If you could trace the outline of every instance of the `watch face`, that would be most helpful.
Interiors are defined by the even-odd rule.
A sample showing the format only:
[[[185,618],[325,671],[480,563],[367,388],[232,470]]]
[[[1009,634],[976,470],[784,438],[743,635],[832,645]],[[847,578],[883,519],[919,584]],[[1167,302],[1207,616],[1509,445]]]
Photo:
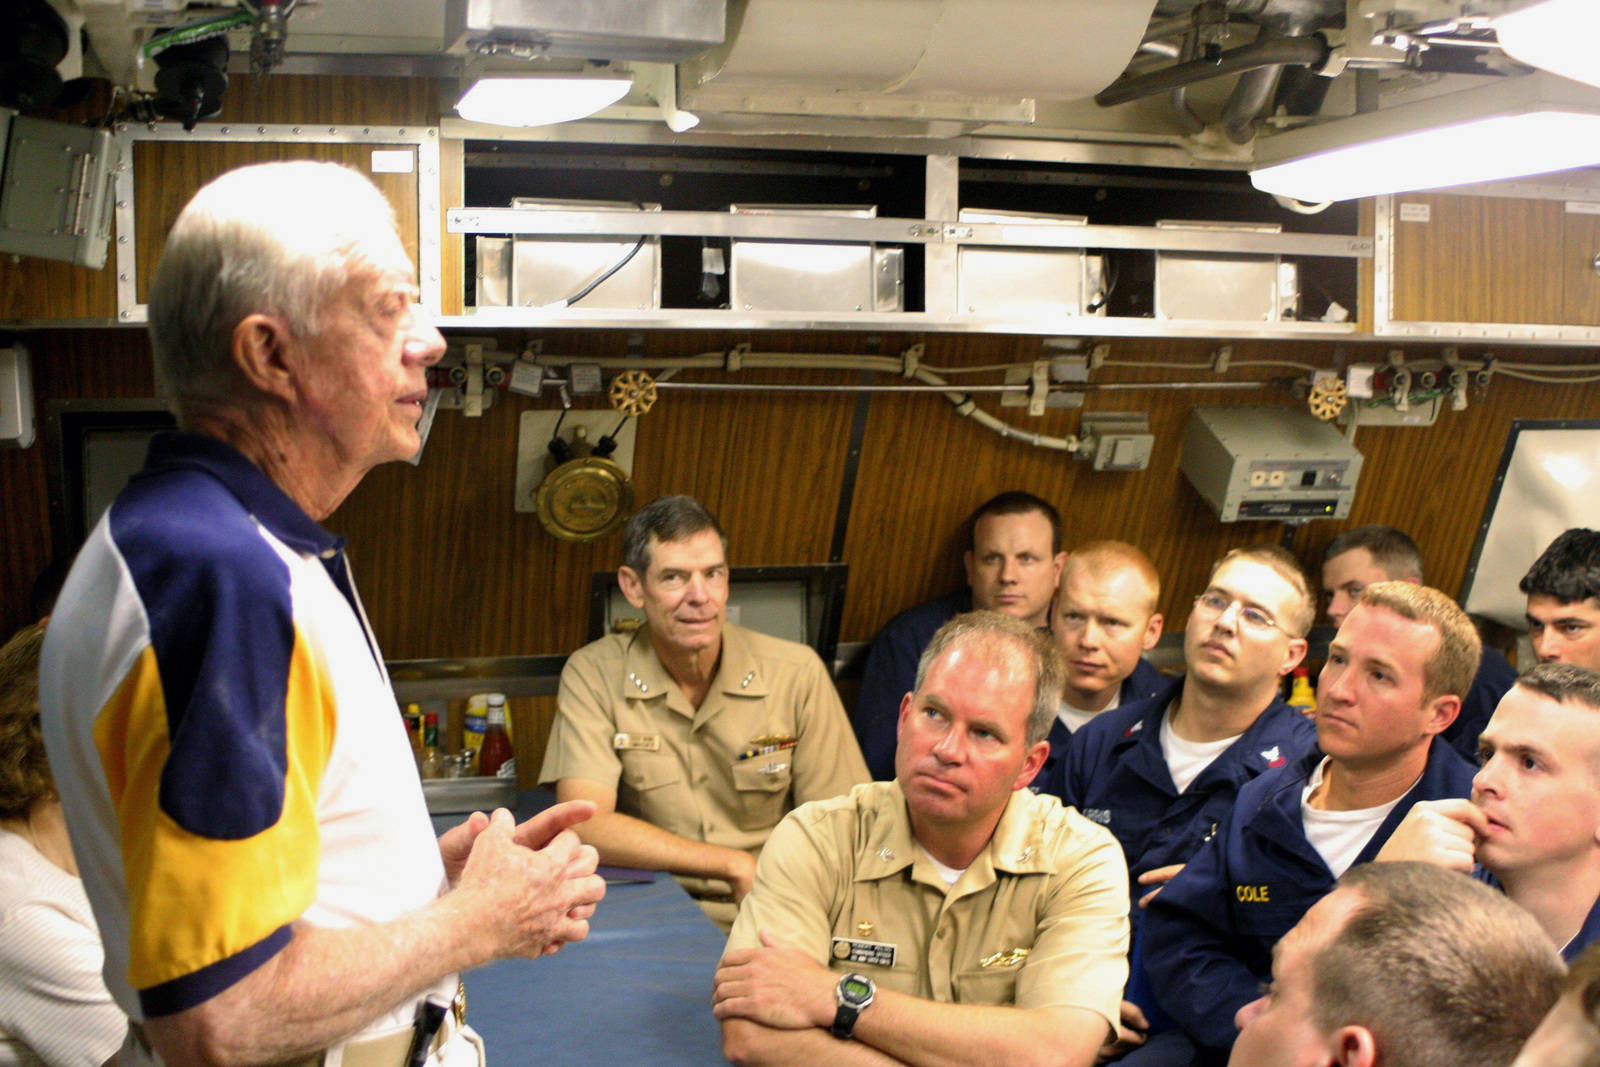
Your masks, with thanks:
[[[859,1004],[866,1001],[873,993],[872,984],[866,979],[858,975],[846,975],[840,984],[841,995],[848,1004]]]

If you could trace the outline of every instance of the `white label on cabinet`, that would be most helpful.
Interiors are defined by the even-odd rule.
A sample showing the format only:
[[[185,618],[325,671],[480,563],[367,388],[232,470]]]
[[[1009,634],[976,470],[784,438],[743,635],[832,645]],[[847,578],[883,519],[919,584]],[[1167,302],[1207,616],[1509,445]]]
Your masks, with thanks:
[[[373,173],[395,173],[400,174],[411,173],[413,169],[413,152],[407,148],[396,150],[374,150],[371,154],[371,168]]]
[[[1431,218],[1431,205],[1427,203],[1409,202],[1401,202],[1399,206],[1399,219],[1403,222],[1410,222],[1429,223]]]
[[[1600,214],[1600,202],[1578,201],[1567,201],[1565,204],[1566,212],[1572,214]]]

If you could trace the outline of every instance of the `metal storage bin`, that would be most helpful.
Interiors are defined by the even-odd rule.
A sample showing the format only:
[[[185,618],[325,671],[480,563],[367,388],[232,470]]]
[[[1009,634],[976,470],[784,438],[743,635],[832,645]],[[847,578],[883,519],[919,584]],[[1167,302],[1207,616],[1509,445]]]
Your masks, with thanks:
[[[957,251],[958,307],[963,314],[1027,318],[1082,315],[1090,304],[1103,299],[1102,258],[1086,255],[1082,249],[963,245]],[[961,208],[957,220],[968,223],[1034,225],[1046,224],[1086,226],[1087,216],[1043,215],[1001,210]],[[1095,310],[1103,315],[1103,305]]]
[[[660,240],[656,235],[633,238],[627,236],[519,235],[510,238],[478,236],[475,247],[477,260],[476,279],[477,304],[481,307],[515,306],[522,307],[570,306],[632,310],[657,310],[661,307]],[[637,213],[662,210],[659,204],[523,198],[513,198],[511,206],[518,209]],[[571,300],[615,266],[617,270],[580,299]]]
[[[746,311],[901,311],[904,305],[903,249],[878,247],[871,243],[850,244],[732,239],[731,244],[729,287],[731,308]],[[875,218],[876,206],[732,205],[730,211],[743,214],[797,214],[852,218]]]
[[[1184,252],[1161,250],[1156,253],[1154,304],[1155,318],[1253,322],[1275,322],[1298,317],[1299,294],[1297,265],[1283,262],[1275,255],[1215,252]],[[1218,245],[1226,245],[1226,233],[1282,233],[1281,225],[1271,224],[1164,220],[1156,222],[1157,229],[1210,231],[1219,234]]]

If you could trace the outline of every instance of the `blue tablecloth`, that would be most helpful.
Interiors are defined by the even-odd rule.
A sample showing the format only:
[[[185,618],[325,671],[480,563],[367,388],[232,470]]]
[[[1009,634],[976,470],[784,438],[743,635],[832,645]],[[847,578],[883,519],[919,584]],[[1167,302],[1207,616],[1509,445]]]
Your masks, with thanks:
[[[549,957],[500,961],[465,974],[469,1023],[485,1039],[490,1067],[529,1067],[722,1064],[720,1026],[711,1013],[712,976],[725,944],[725,937],[670,875],[642,872],[651,882],[618,884],[609,876],[623,873],[602,868],[610,885],[591,923],[590,937]],[[547,789],[521,792],[515,814],[521,821],[555,800]],[[465,819],[463,814],[434,815],[436,834]]]
[[[549,958],[500,961],[465,975],[469,1022],[485,1039],[490,1067],[522,1067],[526,1065],[696,1065],[725,1063],[720,1051],[720,1026],[711,1014],[712,977],[725,937],[670,876],[661,875],[652,883],[611,885],[591,924],[590,937]]]

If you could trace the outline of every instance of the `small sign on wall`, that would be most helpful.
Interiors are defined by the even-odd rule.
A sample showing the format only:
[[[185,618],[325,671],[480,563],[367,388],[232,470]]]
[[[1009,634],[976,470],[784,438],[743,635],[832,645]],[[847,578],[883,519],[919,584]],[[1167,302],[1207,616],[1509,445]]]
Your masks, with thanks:
[[[1399,207],[1399,221],[1406,222],[1428,223],[1431,219],[1431,205],[1427,203],[1411,202],[1400,202]]]
[[[382,149],[371,151],[371,169],[373,173],[387,173],[404,174],[412,172],[414,159],[413,151],[409,149]]]

